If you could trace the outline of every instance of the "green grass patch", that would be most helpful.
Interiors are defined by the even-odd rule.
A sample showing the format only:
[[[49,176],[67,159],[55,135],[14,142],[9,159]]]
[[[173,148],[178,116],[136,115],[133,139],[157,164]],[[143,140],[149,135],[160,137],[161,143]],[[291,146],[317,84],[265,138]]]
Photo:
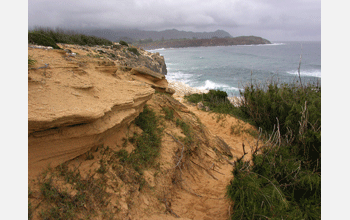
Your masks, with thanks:
[[[28,68],[36,63],[36,60],[32,59],[29,55],[28,57]]]
[[[165,114],[165,119],[169,120],[173,120],[174,118],[174,110],[171,108],[168,107],[164,107],[162,108]]]
[[[146,168],[153,166],[155,164],[154,160],[158,157],[161,144],[162,130],[159,125],[159,118],[153,110],[145,106],[143,111],[135,120],[135,124],[140,127],[144,131],[140,134],[134,134],[132,140],[136,145],[136,149],[129,154],[124,150],[118,151],[116,155],[119,157],[122,162],[130,164],[137,172],[141,173]]]
[[[321,213],[321,107],[321,88],[317,83],[305,85],[297,84],[279,84],[272,82],[264,87],[257,85],[248,85],[241,94],[244,98],[243,105],[239,108],[242,113],[268,134],[275,134],[275,141],[258,153],[253,154],[252,160],[253,165],[248,166],[248,162],[238,161],[233,171],[234,177],[227,189],[227,195],[234,203],[231,219],[321,219]]]
[[[176,126],[181,128],[185,136],[184,140],[183,141],[186,146],[189,146],[193,144],[194,142],[193,133],[191,127],[186,123],[182,120],[181,119],[177,119],[176,122]]]
[[[70,170],[66,164],[61,164],[55,169],[47,170],[43,175],[42,179],[39,180],[40,188],[40,192],[44,202],[45,202],[45,209],[42,209],[40,213],[41,218],[46,219],[76,219],[77,215],[89,216],[96,213],[97,210],[103,211],[107,210],[108,201],[109,195],[106,191],[106,186],[104,178],[95,179],[91,173],[85,177],[82,177],[78,169]],[[58,180],[62,180],[67,184],[71,186],[75,193],[73,193],[66,188],[56,184]]]

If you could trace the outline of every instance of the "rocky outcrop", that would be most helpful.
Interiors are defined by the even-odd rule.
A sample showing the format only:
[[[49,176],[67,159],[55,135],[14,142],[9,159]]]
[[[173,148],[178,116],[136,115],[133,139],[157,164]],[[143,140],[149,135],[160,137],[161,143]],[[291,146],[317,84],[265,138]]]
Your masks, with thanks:
[[[150,85],[156,90],[160,92],[166,92],[164,93],[174,94],[175,90],[168,87],[168,83],[163,74],[158,73],[151,70],[146,67],[136,67],[131,70],[132,78],[139,81],[145,82],[145,83]]]
[[[85,53],[92,57],[106,57],[114,62],[119,65],[123,66],[134,67],[143,66],[148,68],[155,72],[162,73],[160,74],[166,75],[167,71],[165,62],[164,57],[157,53],[152,53],[136,47],[137,54],[129,50],[131,47],[123,45],[117,44],[110,46],[99,46],[91,47],[74,45],[64,44],[58,44],[63,48],[74,50],[81,50]]]
[[[83,55],[83,51],[75,49],[76,57],[71,57],[62,50],[44,50],[29,48],[28,54],[38,62],[28,70],[28,138],[29,174],[35,174],[50,165],[55,166],[85,153],[93,147],[103,143],[111,135],[126,126],[138,116],[147,100],[151,98],[154,92],[151,86],[141,81],[133,81],[124,79],[129,73],[115,63],[104,59]],[[164,78],[164,74],[156,73],[160,76]]]

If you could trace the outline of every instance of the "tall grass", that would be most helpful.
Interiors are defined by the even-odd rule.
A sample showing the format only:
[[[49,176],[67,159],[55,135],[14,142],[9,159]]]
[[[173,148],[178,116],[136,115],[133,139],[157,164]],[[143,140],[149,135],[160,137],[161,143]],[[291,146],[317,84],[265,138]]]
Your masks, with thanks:
[[[214,112],[230,114],[249,122],[264,131],[263,145],[252,146],[252,163],[243,161],[243,157],[237,160],[233,171],[234,177],[227,188],[227,196],[234,202],[231,219],[320,219],[321,213],[321,87],[318,82],[305,84],[299,82],[288,84],[280,84],[272,80],[264,84],[251,84],[246,86],[240,94],[243,101],[241,107],[234,107],[227,99],[225,92],[212,90],[207,94],[193,94],[184,98],[189,101],[196,103],[201,101]]]
[[[268,133],[269,140],[265,140],[265,145],[256,147],[253,156],[252,165],[242,160],[238,161],[233,171],[234,177],[227,189],[227,194],[234,202],[232,219],[320,219],[321,213],[321,108],[321,88],[319,84],[279,84],[271,82],[264,88],[257,85],[246,86],[241,94],[244,100],[243,105],[239,108],[242,114]]]

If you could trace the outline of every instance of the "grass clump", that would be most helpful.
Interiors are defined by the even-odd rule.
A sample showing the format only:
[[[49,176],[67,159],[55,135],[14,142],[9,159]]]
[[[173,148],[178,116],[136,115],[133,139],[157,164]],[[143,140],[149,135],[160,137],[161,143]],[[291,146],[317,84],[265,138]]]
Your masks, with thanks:
[[[309,84],[305,86],[298,84],[279,84],[271,82],[264,88],[254,85],[247,86],[241,94],[244,98],[243,105],[239,108],[243,115],[251,120],[258,126],[267,132],[270,139],[265,141],[265,145],[260,151],[256,150],[252,156],[252,165],[239,159],[233,171],[234,177],[227,189],[227,194],[234,202],[232,219],[321,219],[321,113],[320,109],[321,101],[321,87],[317,84]]]
[[[82,177],[78,169],[70,170],[66,164],[61,164],[55,169],[51,169],[45,172],[41,179],[39,181],[41,197],[45,205],[44,206],[40,213],[41,218],[46,219],[77,219],[78,216],[88,216],[95,215],[97,211],[102,211],[106,210],[109,203],[109,195],[106,191],[106,187],[105,180],[102,178],[95,179],[94,175],[90,174],[85,177]],[[66,185],[57,184],[64,182]],[[66,186],[70,185],[70,191]]]
[[[193,133],[190,126],[187,123],[180,119],[177,119],[176,122],[176,126],[181,128],[185,136],[184,140],[183,140],[185,145],[189,146],[190,145],[194,143],[193,134],[191,133]]]
[[[174,118],[174,110],[168,107],[164,107],[162,108],[165,113],[165,119],[169,120],[173,120]]]
[[[156,158],[159,154],[160,146],[161,146],[162,130],[159,126],[159,119],[155,112],[151,109],[146,106],[144,109],[135,120],[135,124],[140,127],[144,131],[140,134],[134,134],[133,141],[136,145],[136,149],[135,149],[129,154],[124,150],[118,151],[116,155],[120,158],[121,161],[129,164],[138,172],[142,172],[143,169],[153,166]]]
[[[32,59],[29,55],[28,57],[28,68],[36,63],[36,60]]]

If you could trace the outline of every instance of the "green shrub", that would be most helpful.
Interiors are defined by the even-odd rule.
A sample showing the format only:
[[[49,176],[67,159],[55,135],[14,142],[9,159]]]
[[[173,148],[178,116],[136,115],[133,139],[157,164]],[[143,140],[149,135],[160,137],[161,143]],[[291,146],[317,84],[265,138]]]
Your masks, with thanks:
[[[116,153],[116,156],[119,157],[121,162],[129,163],[137,172],[141,173],[143,169],[153,166],[156,158],[159,154],[160,146],[161,146],[162,130],[159,126],[159,120],[157,116],[153,110],[145,106],[144,110],[139,115],[135,120],[135,124],[140,127],[143,131],[140,135],[134,134],[132,141],[136,144],[136,148],[129,154],[126,150],[121,150]]]
[[[33,32],[29,32],[28,35],[28,43],[33,44],[35,44],[45,46],[50,46],[54,48],[55,49],[60,49],[60,48],[52,38],[46,35],[39,33]]]
[[[252,166],[248,166],[247,162],[239,161],[233,171],[234,177],[227,189],[227,194],[234,202],[232,219],[320,219],[321,213],[321,112],[321,87],[317,84],[309,84],[305,86],[298,84],[279,84],[272,82],[264,88],[254,85],[247,86],[241,94],[245,99],[240,109],[245,117],[249,118],[264,130],[274,134],[274,143],[252,155]]]
[[[231,103],[227,98],[227,93],[223,91],[217,90],[210,90],[209,93],[199,94],[193,94],[185,96],[183,97],[188,101],[194,103],[202,102],[205,106],[209,106],[210,110],[217,113],[229,114],[249,122],[251,121],[247,120],[248,117],[243,118],[245,116],[240,109],[231,104]]]
[[[29,55],[28,57],[28,68],[36,63],[36,60],[32,59]]]
[[[140,54],[137,49],[138,48],[131,47],[126,48],[131,52],[135,54],[136,55],[140,55]]]
[[[120,40],[119,43],[120,45],[129,46],[128,43],[122,40]]]
[[[169,120],[173,120],[174,118],[174,110],[168,107],[164,107],[162,108],[165,113],[165,119]]]
[[[76,44],[81,45],[87,45],[91,46],[98,45],[110,45],[114,44],[110,41],[106,39],[93,36],[88,36],[83,34],[79,34],[72,31],[66,31],[59,29],[53,30],[49,28],[38,28],[28,33],[28,43],[31,43],[46,46],[51,46],[56,49],[60,49],[59,48],[56,43]]]

